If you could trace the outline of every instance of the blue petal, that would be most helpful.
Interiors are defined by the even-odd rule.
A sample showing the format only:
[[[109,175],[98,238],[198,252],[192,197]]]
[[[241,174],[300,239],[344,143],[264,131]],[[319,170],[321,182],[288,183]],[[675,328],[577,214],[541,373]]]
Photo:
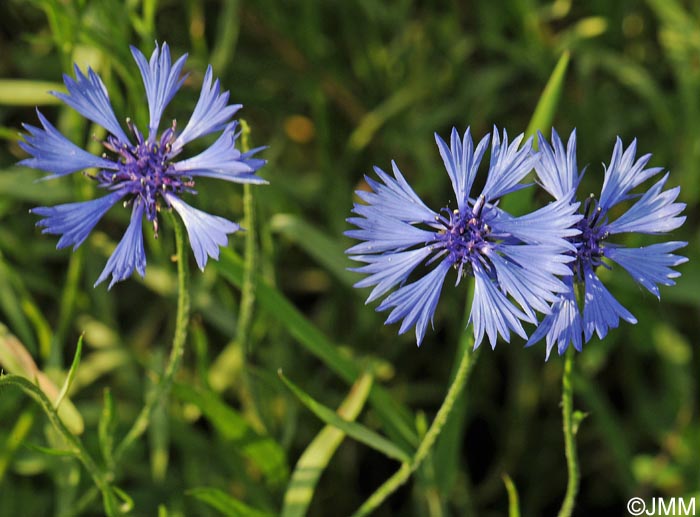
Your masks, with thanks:
[[[685,203],[674,203],[680,191],[679,186],[661,193],[669,175],[668,173],[647,191],[629,210],[616,220],[606,226],[606,230],[612,234],[627,232],[654,233],[661,233],[673,230],[681,226],[686,218],[677,216],[685,207]]]
[[[487,179],[482,194],[487,202],[495,200],[506,194],[522,188],[528,185],[519,185],[520,181],[533,169],[539,158],[538,153],[532,152],[532,138],[528,138],[521,149],[517,149],[524,138],[523,134],[517,136],[509,146],[507,133],[504,129],[502,143],[495,127],[492,134],[491,157]]]
[[[543,135],[538,132],[539,149],[540,153],[539,161],[535,165],[536,173],[544,189],[552,195],[557,200],[566,198],[571,200],[580,180],[578,172],[576,156],[576,129],[572,131],[565,151],[561,139],[553,127],[552,130],[552,146],[548,143]]]
[[[513,304],[508,299],[493,281],[480,267],[474,267],[474,274],[475,288],[470,317],[470,321],[473,325],[475,342],[474,348],[478,347],[481,343],[486,332],[492,348],[495,348],[499,333],[507,343],[510,339],[510,329],[526,340],[527,336],[519,320],[529,321],[531,319]]]
[[[142,203],[138,202],[133,205],[132,213],[129,225],[123,237],[108,260],[106,265],[100,276],[94,284],[95,287],[112,275],[108,290],[117,282],[125,280],[132,275],[134,268],[143,278],[145,274],[146,258],[144,249],[143,238],[142,223],[144,208]]]
[[[569,203],[568,197],[564,197],[524,216],[514,217],[501,210],[495,210],[495,216],[492,220],[488,221],[494,234],[514,237],[528,243],[547,244],[574,251],[574,246],[564,238],[580,235],[580,230],[573,227],[582,217],[577,211],[579,203]]]
[[[607,212],[610,208],[618,203],[631,197],[629,191],[663,170],[661,167],[644,169],[651,157],[651,154],[644,155],[635,162],[636,146],[636,140],[623,152],[623,145],[618,136],[612,155],[610,165],[605,168],[605,175],[599,203],[603,213]]]
[[[549,254],[542,253],[540,260],[528,262],[516,262],[508,257],[502,257],[497,253],[489,253],[488,257],[493,264],[498,283],[502,289],[518,303],[528,317],[528,321],[532,322],[536,321],[534,310],[544,313],[549,313],[549,306],[547,302],[555,302],[557,297],[554,293],[567,291],[565,284],[555,276],[547,271],[543,266],[549,258]]]
[[[193,157],[173,164],[174,169],[179,173],[191,176],[210,177],[234,182],[263,184],[268,182],[254,174],[257,169],[265,163],[265,161],[252,158],[250,153],[243,154],[234,146],[238,135],[236,131],[237,124],[233,123],[228,125],[216,141],[202,153]]]
[[[37,222],[37,226],[44,228],[42,233],[62,235],[57,244],[57,250],[72,245],[74,250],[78,248],[87,237],[97,223],[111,207],[126,194],[122,191],[118,191],[100,198],[85,202],[70,203],[49,207],[40,207],[32,209],[30,212],[45,217]]]
[[[609,328],[616,328],[619,324],[619,319],[622,318],[630,323],[637,324],[636,318],[615,299],[603,285],[598,277],[590,268],[585,268],[585,294],[583,322],[586,342],[591,338],[594,331],[594,329],[600,339],[603,339],[607,334]]]
[[[118,164],[96,156],[82,149],[68,140],[37,110],[37,114],[44,129],[25,124],[24,127],[30,134],[25,136],[25,142],[19,142],[20,147],[34,157],[20,161],[19,165],[38,169],[53,173],[42,179],[49,179],[58,177],[78,171],[90,168],[96,168],[118,170]]]
[[[416,281],[401,287],[387,297],[376,310],[381,311],[394,307],[385,324],[391,324],[403,319],[399,332],[401,335],[415,325],[417,345],[421,344],[426,331],[428,322],[432,322],[433,317],[439,298],[446,274],[451,266],[449,259],[445,259],[427,275]]]
[[[55,96],[60,99],[90,120],[102,126],[123,143],[130,143],[129,139],[123,131],[116,118],[105,85],[92,69],[88,67],[88,76],[84,75],[76,64],[74,68],[76,80],[65,74],[63,79],[69,94],[58,92],[50,92]]]
[[[164,109],[179,89],[187,76],[179,77],[187,57],[187,53],[180,57],[175,64],[171,67],[171,57],[167,42],[160,47],[156,46],[148,63],[145,57],[135,46],[130,46],[131,52],[137,64],[141,74],[146,92],[149,108],[149,140],[153,141],[157,132]]]
[[[436,132],[435,138],[441,156],[452,183],[453,188],[460,210],[464,209],[467,203],[474,179],[484,153],[488,145],[488,135],[484,136],[478,145],[475,152],[469,128],[468,127],[461,141],[457,129],[453,128],[451,136],[451,144],[450,149]]]
[[[671,279],[679,277],[680,273],[671,269],[689,260],[685,257],[670,253],[687,245],[687,242],[666,242],[638,248],[610,247],[605,248],[605,256],[619,264],[633,277],[635,281],[643,286],[660,299],[658,284],[670,286],[676,283]]]
[[[212,68],[210,64],[205,74],[200,96],[190,119],[186,126],[173,145],[173,152],[177,152],[187,143],[199,137],[224,128],[229,122],[231,117],[243,106],[239,104],[233,105],[228,105],[229,91],[221,92],[218,78],[212,85]]]
[[[389,253],[378,255],[360,255],[352,256],[352,260],[369,263],[359,268],[353,268],[352,271],[369,274],[366,278],[353,285],[357,288],[375,286],[365,303],[370,303],[398,284],[404,283],[413,270],[433,252],[428,246],[416,250],[394,253]]]
[[[191,207],[176,196],[169,194],[165,194],[166,200],[180,215],[185,225],[198,267],[203,271],[209,256],[217,260],[219,256],[219,246],[226,246],[228,242],[227,234],[234,233],[240,229],[239,225],[221,217],[215,216]]]
[[[546,336],[546,359],[548,359],[552,349],[556,344],[559,355],[563,354],[571,342],[576,350],[581,351],[583,330],[580,312],[576,300],[572,277],[564,279],[568,289],[559,295],[558,299],[552,306],[550,312],[542,321],[526,343],[526,347],[532,346]]]
[[[347,250],[347,254],[356,254],[379,253],[389,251],[401,251],[415,245],[424,244],[435,240],[435,232],[422,230],[404,222],[378,213],[368,205],[355,205],[354,212],[366,216],[347,218],[348,222],[357,226],[360,230],[349,230],[345,232],[346,236],[363,241]]]
[[[408,223],[413,223],[433,221],[437,214],[429,208],[425,204],[406,181],[395,162],[392,161],[393,178],[378,167],[374,167],[375,172],[383,183],[376,181],[365,175],[365,179],[372,191],[357,190],[356,193],[368,206],[375,207],[369,211],[375,213],[377,217],[387,216]]]

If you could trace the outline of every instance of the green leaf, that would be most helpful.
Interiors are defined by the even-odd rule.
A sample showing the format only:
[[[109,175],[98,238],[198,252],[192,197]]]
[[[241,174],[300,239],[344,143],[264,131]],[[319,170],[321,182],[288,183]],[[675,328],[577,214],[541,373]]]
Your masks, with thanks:
[[[346,269],[352,266],[352,262],[345,256],[345,247],[338,241],[328,236],[312,225],[293,215],[287,214],[276,214],[270,221],[270,226],[273,232],[279,233],[300,247],[311,257],[331,273],[344,285],[351,286],[357,281],[356,275]]]
[[[12,335],[4,325],[0,324],[0,364],[8,371],[27,380],[34,389],[39,389],[44,397],[50,400],[57,400],[59,392],[54,384],[45,373],[39,370],[31,355],[24,346],[22,342]],[[84,422],[81,415],[69,399],[65,399],[57,411],[62,423],[70,430],[72,434],[79,435],[84,431]],[[29,379],[35,380],[37,385],[32,384]]]
[[[274,485],[285,481],[288,477],[288,471],[285,450],[270,437],[260,435],[252,429],[244,417],[230,407],[214,392],[183,384],[175,383],[173,387],[173,394],[182,401],[191,403],[198,407],[201,411],[223,437],[234,444],[240,451],[243,456],[248,459],[260,469],[267,480]]]
[[[559,59],[541,95],[525,133],[526,138],[536,135],[537,131],[541,131],[545,135],[549,134],[560,97],[563,89],[566,72],[570,58],[570,53],[566,50]],[[501,202],[501,208],[515,215],[520,215],[532,210],[532,201],[533,189],[523,189],[507,195]],[[532,147],[537,148],[537,138]]]
[[[76,351],[73,361],[63,385],[54,403],[54,408],[58,410],[63,400],[66,396],[71,386],[79,365],[82,351],[83,340],[84,334],[81,334],[78,340]]]
[[[26,443],[25,445],[28,449],[33,450],[52,456],[56,456],[63,457],[67,456],[74,457],[76,456],[76,451],[69,449],[58,449],[50,447],[45,447],[34,444]]]
[[[255,509],[236,499],[219,489],[208,487],[198,487],[187,491],[186,494],[191,496],[207,504],[220,512],[227,517],[271,517],[273,514],[265,512]]]
[[[42,181],[38,181],[46,175],[36,170],[25,168],[16,167],[3,170],[0,176],[0,190],[5,198],[34,203],[41,205],[48,205],[65,201],[71,198],[72,192],[68,182],[51,182],[50,188],[46,188],[48,184]]]
[[[297,462],[289,484],[284,496],[283,508],[281,513],[282,517],[301,517],[305,515],[314,493],[318,480],[345,436],[344,432],[332,425],[326,425],[305,450]],[[362,410],[372,385],[372,376],[366,373],[362,375],[352,387],[349,394],[338,409],[337,414],[347,421],[354,421]]]
[[[318,358],[345,381],[350,384],[361,374],[361,369],[353,360],[342,355],[331,341],[299,312],[297,308],[278,291],[257,278],[256,283],[256,297],[261,307],[265,309],[270,317],[279,321],[295,339],[311,353]],[[379,386],[373,385],[370,395],[370,402],[387,428],[387,433],[391,433],[404,442],[404,452],[417,445],[418,438],[411,424],[410,412],[390,396],[388,392]],[[214,263],[219,272],[240,289],[243,281],[243,265],[240,257],[231,250],[224,248],[221,252],[220,260]]]
[[[402,449],[380,435],[362,425],[355,422],[350,422],[342,418],[335,412],[319,403],[284,376],[281,370],[277,372],[282,380],[301,402],[319,418],[326,423],[339,429],[356,440],[380,452],[386,456],[397,460],[403,463],[411,461],[411,457]]]
[[[517,490],[515,485],[509,475],[504,473],[502,476],[502,478],[508,494],[509,508],[509,517],[520,517],[519,499]]]
[[[63,84],[43,81],[24,80],[14,79],[0,79],[0,105],[25,106],[53,105],[60,104],[60,100],[47,92],[51,91],[60,91],[65,89]]]
[[[109,387],[105,387],[103,394],[103,406],[98,425],[98,441],[101,453],[106,465],[110,468],[113,464],[114,438],[117,424],[115,403]]]
[[[562,91],[570,57],[569,51],[563,52],[556,65],[541,95],[526,131],[526,137],[534,136],[538,130],[544,133],[550,129]]]

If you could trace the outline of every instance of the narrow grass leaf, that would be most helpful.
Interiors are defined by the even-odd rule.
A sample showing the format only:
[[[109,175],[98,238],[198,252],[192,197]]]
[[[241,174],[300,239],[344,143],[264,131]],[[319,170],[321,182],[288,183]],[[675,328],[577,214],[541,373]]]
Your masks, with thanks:
[[[25,445],[28,449],[40,452],[44,454],[52,456],[65,457],[67,456],[74,457],[76,456],[76,451],[69,449],[58,449],[50,447],[46,447],[34,444],[26,443]]]
[[[113,461],[114,439],[117,421],[115,404],[109,387],[105,387],[103,395],[103,406],[98,425],[98,441],[101,453],[106,465],[111,468]]]
[[[544,133],[550,129],[563,88],[566,73],[570,59],[570,55],[569,51],[565,51],[561,55],[543,91],[538,102],[526,131],[526,137],[534,136],[538,130]]]
[[[199,487],[187,491],[186,494],[195,498],[207,504],[227,517],[272,517],[273,514],[255,509],[236,499],[219,489],[208,487]]]
[[[40,390],[42,394],[50,400],[57,400],[59,393],[58,389],[45,373],[39,370],[33,358],[22,342],[12,335],[4,325],[0,324],[0,365],[7,371],[27,380],[34,389]],[[65,399],[57,411],[63,424],[75,435],[83,434],[84,422],[81,415],[69,399]],[[32,383],[29,379],[36,381],[36,385]]]
[[[525,137],[535,136],[538,130],[547,136],[550,132],[554,117],[563,88],[570,57],[569,51],[564,51],[559,59],[538,101],[525,133]],[[507,195],[500,204],[503,209],[515,215],[521,215],[533,209],[532,197],[534,189],[523,189]],[[537,141],[536,137],[532,147],[537,149]]]
[[[386,456],[402,462],[407,462],[412,458],[402,449],[390,441],[366,427],[355,422],[350,422],[342,418],[335,412],[319,403],[291,381],[280,370],[278,374],[282,380],[300,401],[319,418],[327,424],[336,427],[354,439],[380,452]]]
[[[232,442],[240,450],[242,455],[256,465],[271,484],[277,485],[287,480],[288,474],[285,450],[270,437],[260,435],[252,429],[243,416],[226,404],[216,393],[176,382],[173,386],[173,394],[181,400],[195,405],[206,417],[217,430],[225,440]]]
[[[504,473],[502,476],[502,478],[508,494],[509,508],[508,517],[520,517],[519,499],[517,490],[515,485],[509,475]]]
[[[281,513],[282,517],[300,517],[305,516],[319,479],[337,449],[345,438],[345,433],[333,425],[326,425],[305,450],[299,458],[284,496],[283,508]],[[354,421],[364,406],[370,391],[373,380],[371,374],[365,373],[356,382],[352,387],[349,394],[338,409],[337,414],[346,421]]]
[[[80,360],[82,351],[83,340],[84,334],[81,334],[78,340],[75,354],[67,376],[59,393],[54,403],[54,407],[57,411],[66,396],[70,388],[75,377]]]
[[[29,106],[52,105],[60,104],[60,100],[47,92],[51,91],[65,91],[63,84],[59,83],[40,81],[13,79],[0,79],[0,105],[21,106]]]
[[[354,274],[346,268],[354,266],[345,254],[345,246],[339,241],[332,238],[324,233],[313,225],[296,216],[289,214],[276,214],[270,221],[270,226],[273,232],[280,234],[291,241],[332,274],[345,286],[351,287],[357,279]]]
[[[9,466],[16,452],[23,443],[26,438],[31,431],[35,421],[35,409],[32,407],[19,414],[12,429],[7,436],[4,443],[0,448],[0,482],[1,484]]]
[[[265,309],[269,316],[279,321],[295,339],[311,353],[318,358],[345,381],[350,384],[360,375],[361,369],[353,360],[341,355],[336,346],[315,326],[306,319],[293,304],[278,291],[257,278],[256,283],[257,298],[261,307]],[[390,396],[388,392],[375,384],[370,392],[370,401],[391,436],[401,441],[405,452],[418,445],[418,438],[411,424],[410,412]],[[243,265],[241,259],[232,250],[224,248],[221,252],[220,260],[213,263],[220,273],[240,289],[243,281]]]

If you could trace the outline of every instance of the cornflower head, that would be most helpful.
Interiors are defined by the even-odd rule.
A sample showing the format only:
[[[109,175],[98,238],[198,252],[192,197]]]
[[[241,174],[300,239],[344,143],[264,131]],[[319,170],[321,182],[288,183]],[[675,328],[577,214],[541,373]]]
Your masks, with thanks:
[[[374,170],[380,181],[364,177],[371,190],[355,192],[364,203],[355,203],[353,211],[357,216],[347,219],[359,229],[347,231],[346,235],[361,241],[347,251],[351,258],[366,264],[354,270],[369,275],[354,285],[358,287],[374,286],[366,302],[371,302],[396,287],[378,307],[378,311],[391,309],[386,324],[402,321],[399,334],[414,326],[418,346],[423,341],[428,322],[432,320],[445,278],[451,269],[456,270],[456,284],[465,276],[474,277],[475,286],[470,316],[477,348],[486,333],[493,348],[499,335],[509,342],[511,330],[526,339],[521,321],[536,322],[535,311],[549,312],[549,304],[568,288],[556,275],[572,276],[568,266],[575,248],[567,239],[579,233],[574,226],[581,216],[575,215],[577,207],[566,200],[554,202],[530,214],[513,217],[497,206],[502,196],[524,187],[520,182],[532,169],[538,158],[532,151],[530,138],[523,145],[523,134],[509,143],[505,129],[501,138],[495,127],[490,139],[491,153],[484,186],[481,192],[473,192],[478,169],[489,144],[488,134],[474,147],[469,127],[462,137],[453,128],[450,146],[436,134],[436,143],[453,187],[457,205],[434,212],[422,201],[406,181],[396,164],[392,161],[393,177],[375,166]],[[417,279],[409,282],[409,277],[415,270]]]
[[[564,278],[567,288],[558,298],[529,340],[527,346],[533,345],[546,336],[547,358],[555,344],[560,355],[571,343],[578,352],[595,332],[601,340],[611,328],[617,328],[620,318],[635,325],[637,319],[611,295],[595,272],[601,267],[611,270],[611,263],[616,263],[628,272],[636,282],[660,299],[659,285],[674,285],[674,279],[681,274],[671,268],[686,262],[687,258],[672,253],[685,246],[687,242],[671,241],[635,248],[612,242],[616,235],[635,232],[645,234],[663,234],[681,226],[686,218],[680,215],[686,204],[674,202],[680,191],[679,187],[663,190],[669,176],[668,172],[643,194],[631,194],[632,190],[662,171],[662,167],[646,168],[651,157],[649,153],[636,159],[636,139],[625,150],[619,137],[615,144],[609,166],[605,167],[603,186],[599,197],[589,195],[580,206],[582,216],[576,225],[580,233],[568,239],[576,249],[571,254],[573,260],[568,264],[573,274]],[[578,172],[576,156],[576,131],[572,131],[565,150],[559,135],[552,129],[552,145],[539,133],[540,159],[535,166],[540,183],[555,199],[575,202],[577,189],[584,171]],[[630,209],[618,216],[611,214],[611,209],[621,203],[636,198]]]
[[[84,75],[75,64],[75,79],[64,74],[64,82],[68,93],[50,92],[85,117],[105,128],[108,133],[103,145],[107,152],[97,157],[67,140],[37,109],[42,128],[24,124],[28,134],[20,145],[32,157],[21,161],[21,165],[50,172],[45,179],[56,178],[87,169],[97,169],[96,173],[88,175],[107,195],[90,201],[35,208],[30,211],[43,217],[37,224],[45,233],[61,235],[56,248],[71,246],[77,249],[108,210],[119,201],[131,209],[131,218],[127,230],[111,256],[95,285],[112,276],[110,286],[129,277],[134,269],[144,277],[146,264],[142,228],[143,218],[151,222],[156,238],[158,233],[158,213],[162,208],[174,209],[183,220],[199,269],[205,268],[208,257],[218,259],[219,247],[227,244],[227,236],[240,228],[238,224],[191,207],[181,199],[183,195],[195,195],[195,178],[206,177],[241,183],[267,183],[254,173],[266,162],[253,157],[262,147],[242,154],[235,146],[240,133],[237,122],[231,118],[241,108],[241,104],[228,104],[229,91],[221,92],[219,80],[213,81],[211,65],[206,71],[199,99],[187,124],[178,132],[175,119],[162,133],[158,133],[164,110],[187,77],[181,74],[187,55],[183,55],[173,65],[168,44],[155,48],[149,62],[137,48],[130,47],[145,86],[149,112],[149,127],[144,134],[127,118],[128,135],[117,121],[104,83],[91,68]],[[178,160],[188,142],[217,131],[222,131],[214,143],[199,154]]]

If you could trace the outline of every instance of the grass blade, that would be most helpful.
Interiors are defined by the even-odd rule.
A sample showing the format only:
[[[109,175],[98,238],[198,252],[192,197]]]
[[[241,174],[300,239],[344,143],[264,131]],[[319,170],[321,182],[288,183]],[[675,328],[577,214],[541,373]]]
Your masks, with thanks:
[[[339,429],[354,439],[380,452],[386,456],[402,462],[410,461],[410,456],[405,453],[402,449],[380,435],[362,425],[355,422],[350,422],[342,418],[335,412],[319,403],[291,381],[284,376],[280,369],[278,374],[282,380],[300,401],[319,418],[327,424]]]
[[[569,51],[564,51],[559,59],[541,95],[526,131],[526,137],[534,136],[537,131],[548,132],[553,120],[560,97],[562,92],[567,69],[570,59],[570,55]]]
[[[54,407],[57,411],[69,390],[75,377],[80,360],[82,351],[83,340],[84,334],[81,334],[78,340],[76,351],[73,361],[63,385],[54,403]]]
[[[326,425],[305,450],[298,460],[290,482],[284,496],[283,508],[281,513],[282,517],[303,517],[306,513],[319,479],[323,471],[346,435],[343,431],[332,425]],[[368,374],[363,374],[352,387],[349,394],[338,409],[337,414],[346,421],[354,421],[364,406],[372,384],[372,377]]]
[[[199,487],[187,491],[186,494],[191,496],[207,504],[227,517],[272,517],[273,514],[261,511],[253,508],[236,499],[219,489],[208,487]]]
[[[518,493],[514,483],[508,474],[503,473],[502,478],[508,494],[509,508],[508,517],[520,517],[520,513],[519,500]]]
[[[344,246],[338,241],[325,234],[317,228],[300,218],[290,214],[276,214],[270,221],[270,225],[273,232],[279,233],[299,247],[340,281],[345,286],[352,286],[357,280],[356,275],[346,268],[354,266],[346,256]]]
[[[13,79],[0,79],[0,105],[25,106],[52,105],[60,104],[60,100],[47,92],[51,91],[58,91],[65,90],[63,84],[51,82]]]
[[[277,319],[296,340],[350,385],[361,373],[361,369],[354,361],[340,354],[335,345],[320,331],[300,313],[298,309],[277,290],[258,279],[255,288],[260,306],[266,310],[271,318]],[[402,441],[402,448],[406,451],[418,445],[418,437],[411,423],[410,412],[396,401],[380,386],[374,385],[370,394],[370,402],[387,428],[387,434],[392,434]],[[240,288],[243,281],[243,265],[241,259],[232,250],[224,248],[221,252],[220,260],[214,264],[224,277]]]
[[[286,453],[279,444],[269,437],[260,435],[252,429],[244,417],[230,407],[213,392],[190,386],[176,383],[173,387],[173,394],[182,401],[191,403],[198,407],[224,439],[232,442],[240,450],[242,455],[256,465],[271,484],[276,485],[284,482],[288,477],[288,469],[286,461]]]

